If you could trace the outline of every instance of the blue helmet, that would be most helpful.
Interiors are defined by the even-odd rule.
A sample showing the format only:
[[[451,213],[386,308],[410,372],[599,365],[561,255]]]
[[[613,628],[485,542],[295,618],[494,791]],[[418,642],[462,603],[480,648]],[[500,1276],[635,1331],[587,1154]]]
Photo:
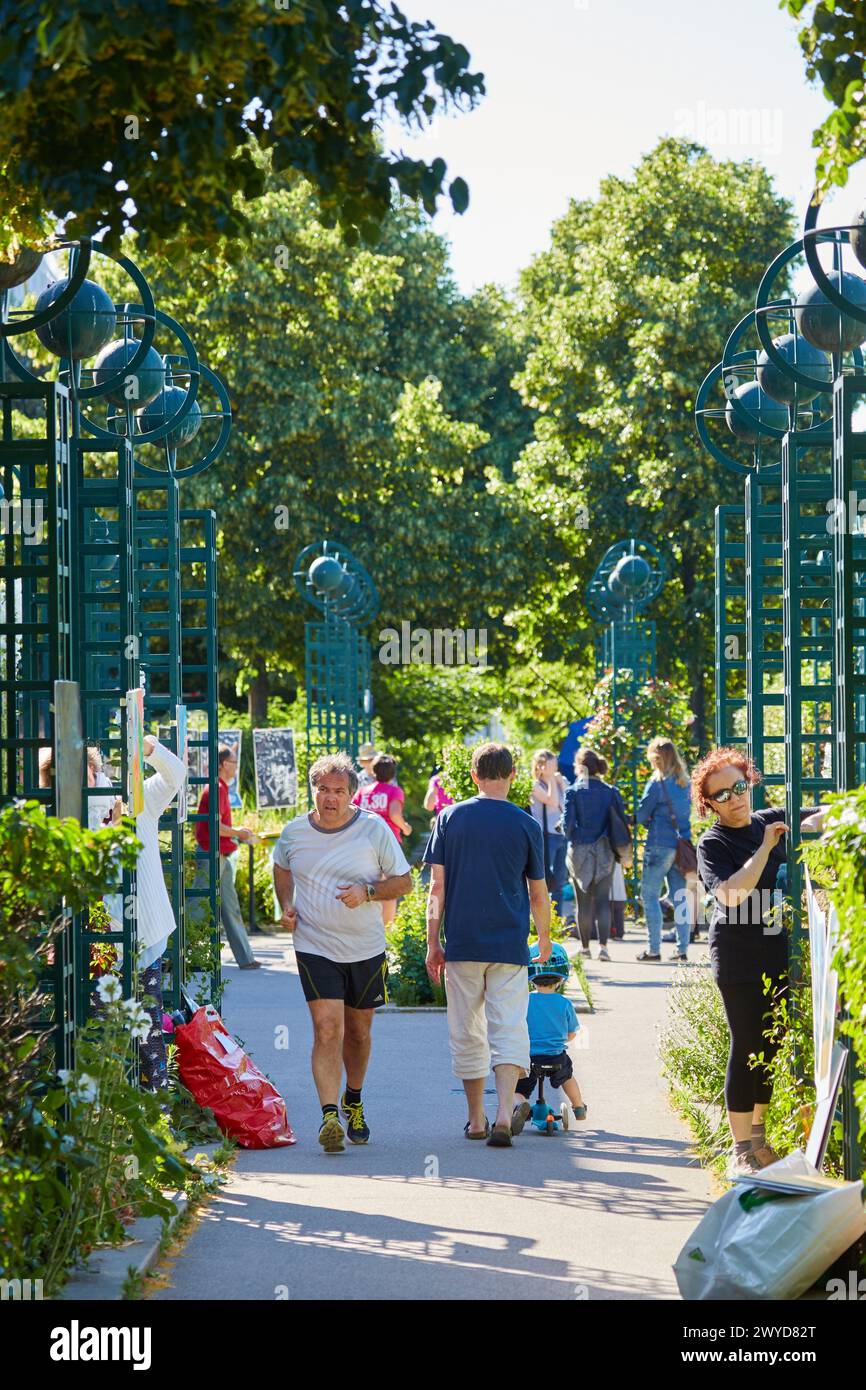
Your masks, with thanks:
[[[551,953],[547,960],[542,963],[538,957],[538,944],[533,945],[530,950],[530,958],[528,970],[530,982],[541,979],[546,979],[562,982],[568,981],[571,969],[571,964],[567,953],[562,945],[558,943],[553,943]]]

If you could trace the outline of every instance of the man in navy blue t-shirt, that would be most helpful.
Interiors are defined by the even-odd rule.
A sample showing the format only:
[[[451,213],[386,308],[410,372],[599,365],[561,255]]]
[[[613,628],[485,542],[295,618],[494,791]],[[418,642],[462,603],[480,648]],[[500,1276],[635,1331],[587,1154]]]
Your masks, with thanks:
[[[464,1131],[469,1139],[486,1139],[492,1146],[510,1146],[515,1085],[529,1069],[529,1041],[526,1020],[528,981],[528,933],[530,908],[538,934],[540,960],[550,955],[550,900],[546,883],[542,830],[536,821],[507,798],[515,773],[511,751],[502,744],[480,744],[473,753],[471,774],[479,795],[440,811],[423,857],[432,866],[427,911],[428,944],[427,971],[437,984],[445,967],[449,1034],[454,1072],[462,1080],[470,1114]],[[493,1065],[499,1106],[492,1133],[484,1112],[484,1081]],[[444,951],[439,936],[444,927]]]

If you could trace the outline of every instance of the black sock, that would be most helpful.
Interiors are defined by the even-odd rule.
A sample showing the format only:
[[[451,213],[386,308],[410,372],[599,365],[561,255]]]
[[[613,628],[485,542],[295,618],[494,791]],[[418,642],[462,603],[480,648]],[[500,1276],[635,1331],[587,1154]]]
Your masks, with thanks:
[[[330,1114],[336,1115],[338,1112],[338,1107],[334,1104],[327,1104],[322,1106],[323,1121]]]
[[[345,1089],[345,1100],[347,1105],[356,1104],[361,1101],[361,1089],[355,1090],[347,1086]]]

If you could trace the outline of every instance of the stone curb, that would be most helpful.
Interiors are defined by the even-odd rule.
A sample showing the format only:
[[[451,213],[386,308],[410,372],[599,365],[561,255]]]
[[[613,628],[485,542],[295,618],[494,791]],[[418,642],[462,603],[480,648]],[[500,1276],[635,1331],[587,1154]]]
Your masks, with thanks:
[[[137,1218],[128,1229],[128,1241],[122,1246],[100,1248],[89,1256],[86,1266],[76,1267],[58,1297],[58,1301],[122,1301],[123,1287],[130,1273],[144,1275],[158,1262],[164,1231],[163,1218],[156,1216]],[[168,1226],[168,1233],[171,1233],[188,1206],[186,1194],[180,1189],[170,1198],[177,1209]],[[184,1156],[191,1158],[198,1154],[212,1155],[220,1145],[216,1141],[189,1149]]]
[[[412,1013],[431,1014],[443,1014],[447,1012],[446,1006],[401,1006],[393,1004],[385,1004],[375,1011],[378,1014],[408,1014]]]

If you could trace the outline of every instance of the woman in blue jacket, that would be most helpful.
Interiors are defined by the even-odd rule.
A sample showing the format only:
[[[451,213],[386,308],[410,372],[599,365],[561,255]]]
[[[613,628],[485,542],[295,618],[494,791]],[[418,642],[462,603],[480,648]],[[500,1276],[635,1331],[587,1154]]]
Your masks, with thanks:
[[[619,791],[602,779],[608,768],[606,760],[590,748],[581,748],[575,756],[576,781],[566,792],[562,827],[568,840],[567,867],[575,892],[578,926],[584,956],[591,957],[590,936],[593,919],[598,923],[599,960],[609,961],[608,945],[611,919],[610,900],[611,883],[615,860],[612,838],[611,807],[616,808],[622,827],[626,826],[626,813]]]
[[[644,961],[661,961],[662,914],[660,902],[664,882],[667,877],[671,899],[674,903],[678,946],[672,960],[685,962],[690,938],[692,913],[690,904],[691,892],[675,861],[677,838],[690,839],[691,795],[689,776],[684,762],[673,741],[663,738],[653,738],[646,749],[653,771],[637,810],[638,823],[649,828],[644,850],[641,892],[648,932],[648,947],[636,959]]]

